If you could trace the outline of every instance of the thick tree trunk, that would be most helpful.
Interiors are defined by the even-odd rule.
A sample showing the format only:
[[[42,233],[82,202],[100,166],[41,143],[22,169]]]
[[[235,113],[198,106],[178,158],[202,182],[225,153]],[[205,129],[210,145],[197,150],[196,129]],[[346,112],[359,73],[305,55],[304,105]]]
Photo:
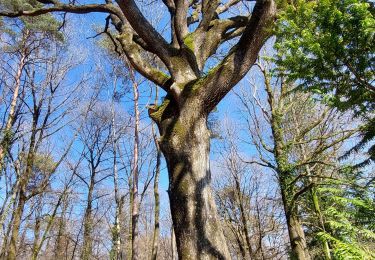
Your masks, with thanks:
[[[166,158],[170,181],[169,192],[170,203],[174,229],[176,236],[177,248],[180,259],[231,259],[222,230],[211,188],[211,176],[209,164],[210,138],[210,134],[207,128],[207,120],[206,116],[196,115],[194,110],[189,109],[176,118],[165,121],[168,125],[160,128],[162,135],[161,148]]]
[[[300,221],[298,216],[292,213],[287,215],[288,230],[290,238],[292,252],[291,257],[291,259],[305,260],[309,260],[311,259],[307,248],[306,240],[304,232]]]

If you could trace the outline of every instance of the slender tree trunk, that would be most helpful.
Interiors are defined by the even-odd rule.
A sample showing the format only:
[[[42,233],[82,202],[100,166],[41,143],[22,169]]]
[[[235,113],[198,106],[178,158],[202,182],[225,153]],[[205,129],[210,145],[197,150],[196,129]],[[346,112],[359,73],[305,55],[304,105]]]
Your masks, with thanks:
[[[238,247],[238,251],[236,253],[238,258],[241,259],[246,259],[246,253],[247,253],[245,249],[245,242],[244,244],[242,233],[240,229],[236,230],[235,231],[235,226],[234,228],[233,226],[232,231],[235,236],[235,239],[237,243]],[[243,258],[239,258],[239,254],[241,257]]]
[[[4,223],[7,217],[12,206],[12,204],[14,208],[14,204],[17,198],[18,192],[19,191],[18,186],[18,180],[17,180],[12,189],[12,194],[10,198],[9,203],[7,203],[9,195],[7,195],[6,199],[3,204],[3,206],[0,213],[0,227],[3,226]],[[3,237],[2,230],[0,232],[0,236]],[[8,224],[11,225],[12,221]],[[4,241],[6,240],[5,238]],[[6,235],[5,236],[6,238]],[[2,252],[3,254],[3,251]]]
[[[50,216],[45,229],[43,232],[43,234],[39,243],[39,238],[34,241],[33,251],[32,260],[37,260],[39,254],[44,243],[47,239],[48,234],[51,228],[54,223],[58,208],[59,208],[65,195],[65,189],[64,191],[60,196],[57,202],[51,215]]]
[[[92,209],[93,193],[94,185],[95,175],[93,172],[91,179],[87,200],[87,206],[85,212],[84,218],[84,222],[83,245],[82,249],[81,258],[83,260],[88,260],[91,258],[92,250],[92,228],[93,224],[92,215]]]
[[[34,115],[33,122],[32,131],[30,139],[29,150],[26,161],[26,168],[22,176],[20,176],[19,194],[17,207],[14,213],[12,230],[10,242],[10,247],[8,253],[8,260],[15,260],[17,255],[17,245],[22,217],[27,199],[28,199],[26,193],[27,185],[32,174],[32,169],[34,162],[35,153],[36,131],[37,125],[38,115]]]
[[[307,249],[306,239],[305,236],[299,217],[293,212],[287,216],[288,229],[291,242],[292,252],[292,259],[307,260],[311,259]]]
[[[315,212],[319,219],[319,223],[323,231],[325,231],[325,225],[323,217],[323,215],[321,212],[319,203],[319,199],[315,185],[316,183],[316,178],[311,177],[309,180],[310,182],[314,183],[314,187],[311,188],[311,192],[312,200]],[[324,255],[326,260],[331,260],[330,248],[328,242],[329,241],[323,241],[322,243]],[[308,176],[312,176],[313,174],[312,175],[311,169],[309,165],[306,165],[306,171]],[[306,153],[305,149],[303,145],[300,145],[301,150],[303,154],[303,158],[306,159]]]
[[[84,228],[84,224],[83,222],[81,226],[80,224],[80,228],[79,231],[76,235],[75,240],[73,240],[73,245],[74,243],[73,248],[71,254],[71,258],[69,259],[73,260],[77,258],[75,256],[76,252],[79,242],[79,238],[82,231],[82,228]],[[66,255],[68,255],[67,253],[68,247],[66,247]]]
[[[131,75],[133,82],[134,106],[135,117],[134,134],[133,161],[133,178],[132,195],[133,195],[132,206],[132,259],[135,260],[139,259],[139,233],[138,235],[139,229],[138,225],[139,217],[139,198],[138,193],[139,171],[138,167],[139,153],[139,136],[140,118],[140,114],[138,106],[139,98],[139,92],[137,82],[136,84],[132,71]]]
[[[40,222],[40,218],[37,218],[36,221],[34,229],[34,233],[35,233],[34,237],[32,253],[32,259],[35,260],[37,255],[38,255],[39,251],[40,250],[38,246],[39,246],[40,232],[40,227],[41,223]]]
[[[156,143],[157,149],[157,158],[154,183],[154,197],[155,201],[154,212],[154,227],[153,236],[152,251],[152,255],[151,260],[156,260],[157,258],[159,242],[160,225],[159,221],[160,208],[159,187],[160,164],[161,158],[161,152],[157,144]]]
[[[190,104],[193,106],[185,111],[181,111],[179,116],[168,120],[164,120],[164,124],[158,124],[162,134],[161,148],[166,159],[169,175],[169,194],[174,230],[177,238],[177,248],[180,259],[231,259],[222,230],[211,188],[211,176],[209,164],[210,138],[210,134],[207,128],[207,117],[195,114],[194,104]]]
[[[312,198],[314,206],[314,209],[319,219],[320,225],[324,232],[325,230],[325,225],[323,217],[323,213],[322,215],[320,208],[319,199],[317,192],[316,187],[313,187],[311,190]],[[326,260],[328,260],[332,259],[331,257],[329,243],[328,245],[328,241],[324,241],[322,242],[323,246],[323,250]]]
[[[67,206],[66,205],[66,200],[62,209],[61,217],[59,219],[58,230],[54,252],[55,259],[64,259],[64,244],[66,244],[65,235],[65,228],[66,224],[65,215]]]
[[[118,174],[117,169],[116,162],[114,162],[114,177],[115,195],[116,209],[115,222],[114,241],[116,253],[115,259],[122,260],[124,257],[122,249],[121,232],[121,227],[122,211],[121,206],[122,208],[121,198],[118,189]]]
[[[19,192],[18,188],[16,193],[15,191],[15,198],[11,205],[13,210],[13,213],[11,216],[10,220],[7,224],[7,228],[5,233],[4,236],[2,243],[0,259],[2,259],[6,257],[9,251],[9,246],[10,246],[9,242],[11,235],[12,228],[14,221],[15,214],[14,213],[16,211],[17,207]]]
[[[112,137],[113,159],[113,166],[114,188],[116,208],[114,228],[115,229],[113,233],[115,251],[115,255],[114,259],[121,260],[124,258],[122,250],[121,239],[121,210],[122,205],[121,201],[121,197],[119,191],[118,177],[117,162],[117,136],[115,114],[114,101],[114,97],[116,89],[116,84],[114,84],[113,94],[112,99],[112,105],[111,109],[112,115]]]
[[[255,257],[251,244],[248,220],[246,214],[245,209],[243,203],[243,196],[241,190],[240,182],[237,175],[233,178],[235,179],[235,184],[238,202],[239,207],[240,211],[240,215],[242,224],[242,230],[245,236],[247,251],[251,259],[255,259]]]
[[[25,228],[23,229],[18,242],[17,255],[17,259],[24,259],[27,254],[27,250],[26,245],[28,245],[26,238],[26,236],[28,229],[27,227],[30,227],[30,215],[27,215],[29,216],[25,219],[24,224]]]
[[[22,216],[23,214],[24,208],[26,201],[26,196],[22,190],[21,189],[18,202],[17,207],[14,213],[13,224],[11,235],[10,244],[8,252],[8,256],[7,259],[10,260],[16,260],[17,254],[17,245]]]
[[[271,78],[266,74],[264,74],[265,80],[265,84],[268,97],[268,102],[270,106],[272,115],[271,122],[272,135],[274,140],[274,147],[273,151],[277,164],[278,176],[285,216],[286,218],[291,248],[291,260],[310,260],[311,258],[307,248],[306,240],[303,228],[298,215],[298,211],[297,207],[293,201],[293,193],[294,189],[288,183],[288,179],[294,174],[289,171],[288,148],[284,141],[283,122],[282,118],[285,108],[285,99],[280,98],[276,102],[274,90],[273,91],[271,84]],[[281,97],[285,94],[286,89],[283,84],[281,90]]]
[[[130,175],[128,179],[129,198],[129,207],[130,209],[128,223],[128,235],[127,233],[128,246],[129,246],[127,254],[127,259],[131,259],[132,255],[132,219],[133,201],[134,197],[133,192],[133,182],[132,175]]]
[[[154,229],[153,234],[152,251],[151,260],[156,260],[157,258],[159,242],[160,228],[160,222],[159,217],[160,213],[160,209],[159,186],[160,167],[161,161],[161,152],[160,147],[158,142],[154,124],[152,124],[152,132],[156,149],[157,150],[156,165],[154,180],[154,198],[155,202],[154,211]],[[155,105],[159,104],[158,103],[158,89],[156,86],[155,91]]]
[[[257,198],[256,201],[256,207],[257,217],[256,222],[257,220],[258,234],[259,238],[258,239],[258,247],[256,253],[256,254],[259,259],[266,259],[263,248],[263,239],[264,235],[261,222],[260,209],[260,203]],[[258,196],[257,194],[256,196]]]
[[[15,77],[15,83],[14,90],[9,110],[9,112],[6,124],[4,129],[3,130],[3,137],[1,141],[0,148],[0,173],[2,170],[4,157],[10,145],[12,136],[11,131],[11,129],[14,123],[15,117],[16,109],[21,82],[22,72],[26,62],[26,53],[23,51],[21,54],[20,62],[19,62]]]

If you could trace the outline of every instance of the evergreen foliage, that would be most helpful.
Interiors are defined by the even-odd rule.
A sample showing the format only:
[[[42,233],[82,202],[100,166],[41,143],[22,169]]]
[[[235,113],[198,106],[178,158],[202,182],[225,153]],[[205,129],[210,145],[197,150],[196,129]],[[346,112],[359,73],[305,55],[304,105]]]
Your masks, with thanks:
[[[36,17],[24,17],[16,18],[24,30],[29,30],[35,33],[44,33],[48,36],[53,38],[58,41],[63,41],[64,39],[63,35],[60,31],[60,28],[63,24],[59,21],[52,15],[48,13],[48,14],[41,15]],[[35,8],[39,8],[44,5],[35,0],[0,0],[0,8],[6,10],[12,11],[27,10],[31,10]],[[12,33],[12,31],[10,28],[15,28],[10,26],[8,27],[6,23],[0,24],[4,28],[0,29],[5,32]],[[10,20],[14,22],[14,18]],[[6,20],[6,18],[2,18]]]
[[[298,82],[300,88],[311,91],[322,97],[326,102],[343,110],[352,110],[356,116],[362,116],[365,122],[362,141],[355,146],[350,152],[362,149],[374,139],[375,135],[374,125],[375,117],[375,98],[374,71],[375,61],[374,57],[375,45],[375,30],[374,7],[372,1],[354,0],[332,0],[308,1],[298,0],[294,5],[290,5],[281,12],[276,34],[277,38],[275,46],[278,51],[278,69],[282,74],[286,74],[289,80]],[[375,160],[375,146],[369,149],[369,158],[357,166],[364,166]]]
[[[318,239],[329,242],[332,249],[332,253],[335,259],[375,259],[374,249],[375,243],[375,202],[373,193],[374,187],[369,187],[362,184],[358,183],[358,175],[353,179],[353,172],[349,171],[347,176],[338,181],[332,181],[326,185],[322,186],[318,189],[323,203],[326,231],[317,232]]]

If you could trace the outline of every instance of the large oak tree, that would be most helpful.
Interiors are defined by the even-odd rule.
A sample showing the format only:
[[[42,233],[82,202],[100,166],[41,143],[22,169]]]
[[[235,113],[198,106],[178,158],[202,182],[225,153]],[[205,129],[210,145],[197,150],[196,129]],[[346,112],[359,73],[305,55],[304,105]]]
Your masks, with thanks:
[[[146,18],[134,0],[98,1],[94,4],[75,4],[75,1],[64,2],[56,0],[42,0],[10,1],[0,1],[0,15],[9,17],[30,16],[37,16],[55,12],[84,14],[93,12],[108,13],[106,26],[111,23],[118,33],[113,42],[119,44],[132,66],[142,75],[168,93],[162,105],[149,108],[149,115],[157,123],[161,136],[160,147],[166,159],[169,173],[169,195],[174,228],[176,236],[178,252],[181,259],[229,259],[230,255],[222,231],[210,185],[211,180],[209,163],[210,133],[207,127],[207,115],[246,74],[254,63],[263,44],[270,35],[276,12],[276,5],[274,0],[243,1],[239,0],[162,0],[170,13],[171,39],[169,43]],[[232,47],[221,60],[210,71],[206,70],[211,58],[221,46],[229,46],[231,40]],[[249,11],[247,15],[230,15],[238,12],[228,12],[233,8],[246,2]],[[160,70],[145,58],[147,53],[156,56],[165,68]]]

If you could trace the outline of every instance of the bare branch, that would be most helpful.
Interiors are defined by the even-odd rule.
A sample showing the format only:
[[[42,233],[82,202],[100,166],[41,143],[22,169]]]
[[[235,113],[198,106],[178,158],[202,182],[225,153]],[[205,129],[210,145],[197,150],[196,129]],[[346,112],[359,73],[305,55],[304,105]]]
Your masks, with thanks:
[[[225,12],[231,7],[241,2],[241,0],[231,0],[229,1],[224,4],[220,6],[216,9],[217,14],[220,14]]]
[[[162,0],[163,2],[167,7],[170,13],[173,14],[175,11],[175,5],[173,0]]]
[[[176,33],[177,39],[181,47],[184,43],[184,39],[188,33],[187,20],[187,14],[189,7],[189,1],[187,0],[175,0],[176,12],[174,23],[174,28]]]
[[[147,44],[158,57],[166,64],[170,64],[169,58],[171,54],[171,47],[166,41],[155,29],[143,15],[133,0],[116,0],[126,18],[134,30]]]
[[[313,183],[311,183],[309,184],[298,191],[294,194],[292,199],[291,201],[291,205],[293,205],[298,198],[313,187],[315,184]]]
[[[118,8],[111,4],[94,4],[80,5],[62,4],[59,2],[55,2],[54,6],[36,9],[30,10],[6,11],[0,11],[0,16],[12,17],[29,16],[36,16],[54,12],[65,12],[79,14],[85,14],[94,12],[105,13],[109,13],[121,17],[121,12]]]
[[[210,23],[217,14],[215,13],[216,9],[221,1],[219,0],[202,0],[202,20],[200,24],[199,23],[199,28],[203,29],[205,31],[207,30]]]
[[[205,109],[208,112],[212,110],[225,95],[229,92],[233,85],[237,84],[241,78],[245,75],[254,63],[258,55],[259,51],[270,34],[269,27],[274,22],[276,11],[276,7],[273,0],[267,1],[257,1],[254,8],[253,13],[247,25],[245,30],[238,43],[230,52],[226,58],[206,77],[204,90],[201,87],[202,96],[206,106]]]
[[[168,92],[171,84],[169,76],[155,68],[144,59],[141,55],[142,51],[139,45],[137,45],[133,40],[132,31],[130,27],[124,28],[123,33],[116,38],[120,43],[124,52],[132,66],[141,74],[146,78],[153,82]]]

